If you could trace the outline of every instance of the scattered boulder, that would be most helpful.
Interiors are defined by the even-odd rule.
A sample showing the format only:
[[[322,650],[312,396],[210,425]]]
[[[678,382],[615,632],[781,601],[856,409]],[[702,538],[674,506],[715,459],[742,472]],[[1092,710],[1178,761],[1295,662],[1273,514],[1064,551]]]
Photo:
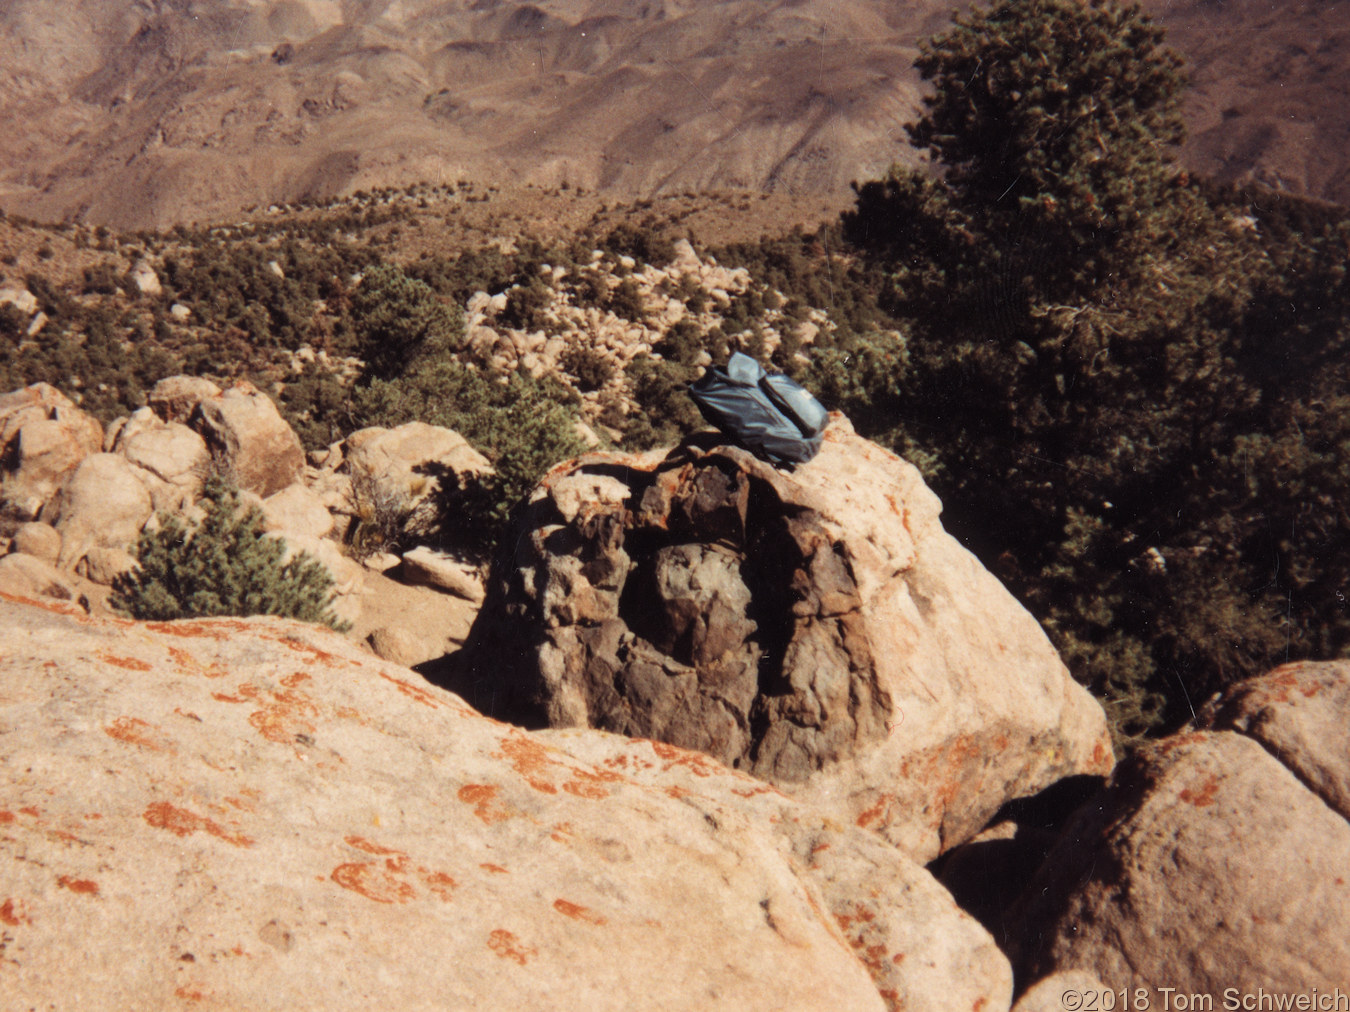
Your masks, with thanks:
[[[163,290],[161,281],[155,271],[148,263],[138,262],[131,268],[130,278],[138,293],[152,297],[156,297],[162,294]]]
[[[11,540],[10,551],[25,554],[52,565],[56,564],[60,556],[62,540],[60,533],[50,525],[38,522],[27,522],[17,528]]]
[[[73,401],[48,384],[38,383],[0,396],[0,459],[2,463],[3,497],[27,517],[35,518],[62,483],[89,454],[100,452],[103,444],[103,429],[98,421],[78,408]]]
[[[56,605],[43,609],[0,598],[0,770],[1,851],[8,987],[32,1006],[66,1003],[77,955],[83,987],[108,1008],[154,1008],[198,999],[223,1008],[455,1007],[624,1009],[704,1010],[710,1007],[875,1010],[1007,1009],[1011,996],[1011,970],[991,940],[918,865],[871,834],[838,822],[706,757],[662,744],[576,731],[538,736],[486,719],[449,694],[324,629],[270,617],[138,624],[94,619]],[[407,959],[409,938],[436,959]]]
[[[121,548],[93,547],[88,550],[76,566],[76,571],[82,576],[94,583],[105,586],[112,586],[120,576],[137,566],[137,559],[129,552]]]
[[[349,632],[353,639],[366,642],[378,655],[399,664],[419,666],[419,670],[444,664],[446,656],[461,648],[467,636],[477,610],[476,605],[459,597],[428,587],[411,585],[369,569],[365,575],[359,600],[359,611],[352,615],[353,628]]]
[[[9,305],[25,316],[32,316],[38,311],[38,302],[35,296],[25,288],[5,287],[0,289],[0,306]]]
[[[220,397],[223,392],[217,385],[204,378],[179,375],[163,379],[157,382],[148,397],[148,405],[165,421],[186,423],[201,402]]]
[[[400,626],[381,626],[370,633],[366,640],[376,656],[396,664],[410,667],[430,659],[437,654],[427,652],[423,639],[413,631]]]
[[[420,546],[403,554],[401,574],[406,582],[439,588],[475,604],[481,603],[484,596],[483,586],[474,569],[453,556],[425,546]]]
[[[72,569],[91,547],[124,548],[135,544],[142,528],[153,512],[152,499],[147,487],[148,474],[119,454],[95,453],[84,459],[51,503],[51,520],[63,538],[59,566]]]
[[[411,422],[391,429],[373,427],[359,430],[347,437],[342,448],[343,466],[352,481],[356,508],[414,510],[418,503],[428,502],[448,475],[458,480],[491,471],[490,463],[457,432],[422,422]]]
[[[0,558],[0,593],[26,598],[37,598],[44,597],[67,601],[74,600],[77,596],[71,577],[48,562],[25,554],[14,552]]]
[[[1088,971],[1116,991],[1146,982],[1187,993],[1221,995],[1227,990],[1302,993],[1316,987],[1325,992],[1350,980],[1350,825],[1258,743],[1233,731],[1194,731],[1141,747],[1117,769],[1110,788],[1072,820],[1029,887],[1017,937],[1025,941],[1020,961],[1029,980],[1067,968]]]
[[[177,510],[194,500],[199,493],[210,462],[210,453],[202,437],[182,423],[161,421],[147,409],[140,409],[150,415],[153,424],[133,428],[130,422],[119,435],[117,448],[129,461],[153,475],[157,480],[151,488],[155,510]]]
[[[296,483],[264,499],[261,507],[267,530],[288,535],[298,535],[310,538],[325,538],[334,528],[334,519],[319,496],[304,485]]]
[[[1093,974],[1079,970],[1070,970],[1053,974],[1037,982],[1022,995],[1013,1007],[1012,1012],[1064,1012],[1069,1009],[1089,1009],[1102,1007],[1102,994],[1108,989]]]
[[[1237,731],[1257,741],[1292,772],[1329,807],[1350,820],[1350,721],[1350,661],[1289,664],[1234,686],[1201,713],[1199,723],[1204,727]]]
[[[738,449],[690,441],[663,457],[595,454],[549,473],[494,567],[485,604],[448,684],[496,715],[535,727],[594,727],[698,749],[883,835],[923,862],[977,833],[1004,802],[1076,773],[1107,773],[1113,759],[1103,711],[1069,675],[1035,621],[938,523],[940,505],[910,464],[855,435],[846,420],[836,415],[819,457],[788,476]]]
[[[216,452],[220,453],[234,473],[239,486],[266,498],[300,479],[305,464],[303,451],[298,438],[281,416],[272,400],[250,384],[241,383],[214,397],[199,402],[190,421]]]

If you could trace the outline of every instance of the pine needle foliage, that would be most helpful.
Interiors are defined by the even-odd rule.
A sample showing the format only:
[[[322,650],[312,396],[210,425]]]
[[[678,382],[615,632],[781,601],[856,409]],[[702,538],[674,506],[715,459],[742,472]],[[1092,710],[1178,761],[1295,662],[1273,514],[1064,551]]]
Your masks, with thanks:
[[[1344,266],[1350,219],[1342,209],[1303,215],[1287,196],[1220,191],[1171,164],[1182,130],[1179,109],[1185,81],[1180,60],[1137,6],[1106,0],[998,0],[956,18],[954,27],[922,45],[918,68],[936,88],[909,136],[941,166],[936,176],[897,169],[859,187],[856,208],[844,218],[845,235],[890,285],[880,299],[905,334],[905,368],[864,375],[853,399],[896,405],[892,429],[864,416],[864,429],[921,461],[944,502],[944,520],[1039,618],[1074,673],[1103,699],[1121,738],[1157,733],[1186,721],[1212,692],[1287,660],[1347,655],[1350,630],[1343,575],[1350,560],[1350,518],[1342,503],[1350,462],[1345,390],[1350,379],[1350,286]]]
[[[275,615],[326,625],[343,632],[348,626],[332,612],[333,580],[326,567],[302,551],[285,560],[286,546],[280,539],[265,535],[262,513],[255,507],[243,508],[238,490],[215,477],[208,481],[203,493],[204,517],[190,529],[175,515],[163,515],[158,531],[142,533],[137,548],[138,565],[116,581],[111,606],[137,619],[162,621],[193,617]]]

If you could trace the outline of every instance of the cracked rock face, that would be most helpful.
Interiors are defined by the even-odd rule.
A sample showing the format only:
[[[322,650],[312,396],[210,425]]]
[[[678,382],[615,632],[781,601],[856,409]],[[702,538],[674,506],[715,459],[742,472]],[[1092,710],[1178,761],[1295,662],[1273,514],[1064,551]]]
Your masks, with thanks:
[[[508,703],[527,722],[557,726],[590,726],[703,751],[736,768],[779,783],[796,783],[885,735],[888,701],[878,683],[860,613],[862,603],[847,561],[814,510],[782,499],[769,470],[739,450],[722,448],[680,465],[636,475],[629,500],[638,508],[581,509],[567,525],[548,495],[535,500],[538,523],[517,548],[517,569],[508,579],[506,637],[533,625],[538,643],[513,669]],[[567,478],[553,487],[566,497]]]
[[[939,504],[910,465],[857,436],[837,417],[820,457],[789,476],[735,448],[690,441],[666,455],[591,455],[547,475],[495,565],[486,603],[446,682],[490,714],[533,727],[592,727],[693,749],[831,808],[837,815],[882,833],[924,861],[975,833],[1003,802],[1072,774],[1109,771],[1111,751],[1101,710],[1070,678],[1035,622],[938,524]]]

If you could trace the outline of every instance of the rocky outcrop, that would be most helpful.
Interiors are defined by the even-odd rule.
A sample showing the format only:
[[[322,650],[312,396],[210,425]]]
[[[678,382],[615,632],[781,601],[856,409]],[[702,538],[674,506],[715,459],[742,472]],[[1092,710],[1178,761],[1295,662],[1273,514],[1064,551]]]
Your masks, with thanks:
[[[455,431],[421,422],[410,422],[393,428],[373,427],[355,431],[343,441],[341,452],[325,465],[333,469],[340,467],[348,480],[355,518],[365,523],[382,523],[382,516],[401,516],[416,529],[428,530],[436,527],[445,502],[441,493],[449,493],[474,476],[491,472],[490,462]]]
[[[156,383],[148,397],[148,404],[160,417],[169,422],[186,422],[191,416],[197,405],[203,401],[219,397],[222,392],[218,386],[205,378],[179,375],[163,379]]]
[[[1200,725],[1214,729],[1239,731],[1260,743],[1322,801],[1345,818],[1350,819],[1350,718],[1350,661],[1319,663],[1297,663],[1283,666],[1265,675],[1238,684],[1200,713]]]
[[[103,429],[99,422],[79,409],[71,400],[48,384],[40,383],[0,396],[0,477],[3,499],[22,515],[31,519],[36,518],[44,505],[87,455],[98,452],[103,445]]]
[[[1345,776],[1346,752],[1332,754],[1344,732],[1349,666],[1304,664],[1232,689],[1210,714],[1215,726],[1259,731],[1267,742],[1230,730],[1193,730],[1141,748],[1117,770],[1109,789],[1078,812],[1028,888],[1017,935],[1026,941],[1021,958],[1029,978],[1065,968],[1090,971],[1111,989],[1133,988],[1141,982],[1219,998],[1226,990],[1294,994],[1345,986],[1350,977],[1350,822],[1336,809],[1337,779]],[[1317,741],[1316,728],[1325,726],[1329,740]]]
[[[0,445],[4,450],[0,494],[12,516],[43,520],[17,525],[7,547],[13,560],[0,566],[0,591],[81,601],[95,611],[105,607],[111,583],[131,566],[139,535],[161,513],[191,516],[207,475],[216,470],[253,487],[244,497],[262,510],[267,531],[319,560],[335,579],[335,613],[352,624],[352,636],[375,643],[405,664],[439,659],[462,644],[483,591],[478,573],[454,559],[436,557],[436,573],[411,587],[365,569],[343,543],[356,525],[382,520],[407,521],[407,510],[421,502],[427,527],[435,528],[444,499],[429,495],[447,474],[456,479],[487,469],[487,462],[457,433],[422,424],[364,431],[322,454],[322,467],[304,467],[297,438],[268,397],[245,384],[223,392],[207,380],[177,375],[156,383],[146,406],[104,428],[55,389],[42,383],[0,397]],[[388,509],[388,517],[364,516],[372,505]],[[400,572],[420,571],[416,558]],[[259,494],[280,482],[286,483],[264,498]],[[383,486],[389,496],[370,494]]]
[[[548,475],[494,568],[487,599],[449,683],[492,712],[533,726],[594,727],[697,749],[881,834],[923,861],[975,834],[1004,802],[1072,774],[1108,772],[1112,754],[1101,709],[1070,677],[1036,623],[980,564],[941,529],[938,501],[908,463],[857,436],[837,415],[819,457],[789,476],[737,449],[689,442],[666,456],[591,455]]]
[[[89,1009],[157,1008],[196,1003],[222,1008],[439,1008],[908,1010],[1008,1009],[1012,983],[1007,960],[923,869],[871,834],[834,820],[696,752],[582,730],[535,735],[486,719],[409,671],[374,659],[338,634],[276,618],[133,624],[0,599],[0,859],[7,870],[0,889],[6,964],[0,992],[30,1006],[69,1006],[77,961],[79,1005]]]
[[[239,384],[225,391],[219,396],[203,400],[197,405],[191,420],[208,444],[229,461],[240,488],[255,492],[265,498],[280,491],[300,478],[304,464],[303,450],[294,432],[281,416],[273,402],[248,384]]]
[[[97,453],[84,458],[49,506],[52,522],[63,538],[59,566],[73,568],[90,548],[134,546],[145,523],[153,514],[152,498],[141,475],[145,473],[121,455]]]

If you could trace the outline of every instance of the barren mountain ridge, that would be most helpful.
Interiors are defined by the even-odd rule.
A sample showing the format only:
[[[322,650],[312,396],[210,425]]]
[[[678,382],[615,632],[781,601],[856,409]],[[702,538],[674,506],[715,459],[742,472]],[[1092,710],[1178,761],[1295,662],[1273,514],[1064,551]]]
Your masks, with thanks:
[[[61,4],[15,0],[0,6],[0,207],[41,220],[81,220],[133,228],[222,219],[252,205],[338,195],[369,187],[464,180],[598,189],[626,197],[713,189],[750,189],[847,199],[849,182],[878,174],[892,161],[914,162],[902,128],[916,113],[922,84],[912,66],[918,40],[944,27],[956,5],[949,0],[537,0],[77,0]],[[1298,192],[1350,201],[1345,161],[1350,139],[1350,32],[1344,4],[1315,0],[1275,7],[1257,0],[1150,0],[1147,6],[1193,63],[1189,162],[1227,178],[1251,175]]]

